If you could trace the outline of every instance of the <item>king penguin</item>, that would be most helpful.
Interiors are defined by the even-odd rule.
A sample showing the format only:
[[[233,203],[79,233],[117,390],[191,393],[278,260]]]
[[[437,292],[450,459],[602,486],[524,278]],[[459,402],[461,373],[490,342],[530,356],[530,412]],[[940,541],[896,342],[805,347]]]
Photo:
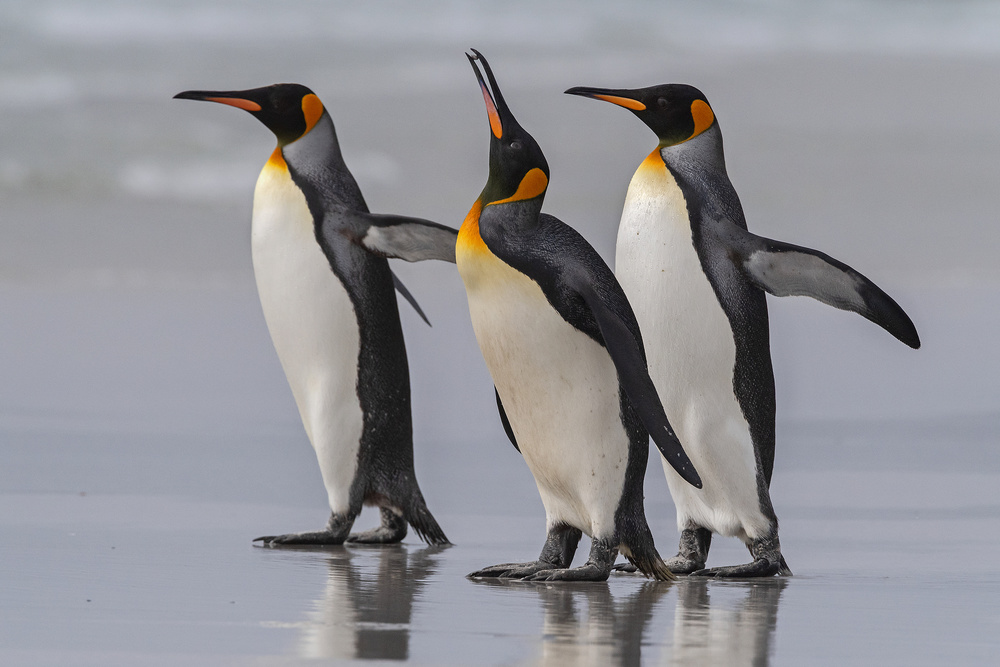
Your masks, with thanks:
[[[315,450],[332,513],[324,530],[259,537],[265,545],[336,545],[344,542],[391,543],[404,539],[408,524],[429,544],[447,544],[447,538],[425,504],[414,470],[408,363],[394,289],[413,300],[391,272],[386,256],[412,261],[432,259],[454,262],[456,230],[420,219],[370,214],[358,185],[345,164],[331,117],[318,97],[309,89],[299,84],[280,84],[242,91],[185,91],[174,97],[215,102],[246,110],[276,134],[277,145],[259,176],[254,193],[251,233],[252,262],[263,314],[311,444]],[[382,525],[365,533],[349,534],[363,505],[379,506]]]
[[[808,295],[832,306],[862,314],[914,349],[920,342],[912,321],[888,295],[852,268],[820,252],[750,234],[739,199],[726,173],[721,132],[713,109],[700,91],[688,85],[671,84],[633,90],[575,87],[565,93],[600,99],[630,110],[658,135],[659,143],[635,172],[627,191],[617,239],[616,274],[630,300],[648,343],[649,370],[662,401],[705,484],[698,490],[684,483],[669,465],[662,466],[677,510],[680,552],[666,563],[673,572],[720,577],[749,577],[791,573],[781,553],[777,520],[769,494],[775,447],[775,396],[765,295]],[[754,561],[748,564],[704,569],[713,533],[740,538],[747,546]]]
[[[700,486],[699,477],[673,432],[648,374],[639,329],[626,297],[613,274],[594,249],[572,228],[540,210],[550,177],[547,163],[536,141],[514,120],[486,60],[475,50],[469,57],[483,93],[491,131],[488,181],[460,229],[456,249],[457,266],[465,286],[474,332],[495,385],[500,418],[512,443],[523,456],[535,480],[546,512],[547,537],[538,561],[495,565],[468,575],[539,580],[606,581],[619,551],[644,574],[658,579],[673,578],[657,552],[643,512],[643,478],[647,463],[649,433],[685,484]],[[583,532],[592,538],[587,564],[569,568]],[[488,87],[476,62],[482,66],[490,82]]]

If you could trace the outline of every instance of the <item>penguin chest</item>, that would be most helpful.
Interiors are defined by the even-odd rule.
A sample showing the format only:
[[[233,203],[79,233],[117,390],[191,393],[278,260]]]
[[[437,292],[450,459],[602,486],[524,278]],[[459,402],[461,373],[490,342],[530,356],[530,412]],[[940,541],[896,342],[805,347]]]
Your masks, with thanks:
[[[672,424],[705,485],[701,491],[683,482],[670,465],[663,465],[681,521],[684,514],[724,535],[740,535],[765,530],[768,522],[761,514],[756,483],[756,459],[748,423],[735,395],[733,382],[736,354],[733,330],[696,251],[685,195],[663,163],[657,150],[638,169],[629,187],[620,224],[616,252],[616,274],[633,307],[644,338],[650,374]]]
[[[360,346],[360,332],[352,301],[316,239],[314,222],[303,193],[294,183],[282,160],[271,159],[258,178],[254,199],[251,239],[253,266],[263,312],[274,345],[294,396],[308,436],[316,451],[332,505],[343,505],[356,467],[358,446],[362,435],[363,417],[356,389]]]
[[[614,531],[614,515],[622,495],[630,442],[621,421],[617,372],[605,349],[566,321],[549,303],[538,284],[486,251],[479,254],[463,250],[461,239],[457,247],[458,268],[466,287],[473,328],[520,449],[536,481],[550,523],[559,521],[578,527],[589,535],[607,536]]]

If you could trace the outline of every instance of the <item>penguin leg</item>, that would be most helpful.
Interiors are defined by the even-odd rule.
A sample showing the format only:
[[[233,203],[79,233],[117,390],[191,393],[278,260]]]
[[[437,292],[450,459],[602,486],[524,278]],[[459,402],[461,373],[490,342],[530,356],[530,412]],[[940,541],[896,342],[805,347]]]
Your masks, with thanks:
[[[680,537],[678,554],[665,562],[667,566],[674,574],[689,574],[704,569],[712,539],[712,533],[709,529],[695,525],[691,525],[683,529]]]
[[[253,542],[262,542],[264,546],[269,546],[273,547],[287,545],[340,545],[344,543],[357,516],[360,511],[350,511],[346,513],[332,513],[325,530],[295,533],[273,536],[262,536],[254,539]]]
[[[678,554],[664,563],[673,574],[688,574],[704,568],[712,538],[711,530],[692,524],[681,532]],[[618,572],[635,573],[639,569],[631,563],[626,562],[615,565],[614,571]]]
[[[469,574],[467,578],[482,578],[495,577],[502,578],[523,579],[541,571],[567,568],[572,561],[582,534],[582,530],[563,524],[557,524],[549,529],[545,544],[538,560],[534,562],[500,564],[488,567]]]
[[[529,581],[587,581],[600,582],[608,579],[618,553],[618,547],[609,539],[593,539],[589,556],[587,562],[580,567],[542,570],[523,578]]]
[[[388,507],[380,507],[381,525],[377,528],[359,533],[352,533],[347,537],[346,542],[364,544],[389,544],[401,542],[407,533],[407,521],[399,514]]]
[[[780,545],[777,534],[776,524],[769,533],[763,537],[750,540],[747,546],[754,560],[748,564],[702,569],[691,573],[692,576],[697,576],[721,578],[747,578],[772,576],[777,574],[786,575],[792,575],[780,551]]]

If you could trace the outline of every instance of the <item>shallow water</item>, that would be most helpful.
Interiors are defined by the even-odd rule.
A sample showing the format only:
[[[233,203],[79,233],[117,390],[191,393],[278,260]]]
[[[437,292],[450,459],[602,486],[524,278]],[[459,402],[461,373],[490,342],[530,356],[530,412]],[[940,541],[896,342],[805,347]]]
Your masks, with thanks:
[[[1000,282],[997,233],[1000,93],[1000,13],[989,2],[646,3],[513,3],[503,17],[482,4],[194,2],[4,2],[0,107],[7,131],[0,133],[0,540],[0,664],[292,664],[325,658],[452,664],[888,665],[995,664],[1000,653]],[[458,226],[486,179],[487,134],[481,99],[462,52],[472,45],[488,55],[519,121],[537,137],[553,171],[545,208],[575,226],[608,258],[628,177],[654,143],[648,131],[623,111],[561,94],[571,85],[640,86],[671,80],[695,84],[709,94],[726,137],[727,164],[754,232],[822,250],[856,267],[886,289],[913,317],[925,345],[915,353],[863,320],[805,299],[769,299],[778,404],[778,448],[772,492],[792,577],[758,582],[651,582],[626,574],[593,586],[470,582],[463,575],[488,564],[536,557],[544,536],[544,516],[531,475],[504,436],[453,265],[394,265],[435,325],[430,329],[402,305],[412,379],[417,472],[427,502],[456,546],[430,550],[411,537],[401,547],[282,550],[253,547],[254,536],[319,527],[326,520],[325,492],[253,293],[248,233],[253,179],[273,146],[267,130],[236,110],[169,99],[189,88],[238,89],[284,80],[313,86],[332,112],[346,157],[374,211],[407,213]],[[665,481],[654,463],[646,476],[646,509],[659,549],[671,554],[678,537]],[[709,564],[743,563],[748,554],[735,540],[715,539]]]

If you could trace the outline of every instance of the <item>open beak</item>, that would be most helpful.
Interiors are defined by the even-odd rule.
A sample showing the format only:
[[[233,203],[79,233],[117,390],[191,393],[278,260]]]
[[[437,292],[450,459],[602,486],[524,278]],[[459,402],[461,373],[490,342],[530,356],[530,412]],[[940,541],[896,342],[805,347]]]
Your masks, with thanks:
[[[499,140],[503,135],[503,119],[513,120],[512,116],[499,89],[491,69],[484,56],[475,49],[471,49],[472,54],[466,54],[473,68],[481,88],[486,106],[492,133]],[[489,82],[489,84],[484,78],[477,63],[481,63]]]
[[[565,94],[582,96],[609,102],[633,111],[642,111],[646,109],[645,105],[634,97],[636,91],[624,89],[608,89],[588,87],[574,87],[565,91]]]

